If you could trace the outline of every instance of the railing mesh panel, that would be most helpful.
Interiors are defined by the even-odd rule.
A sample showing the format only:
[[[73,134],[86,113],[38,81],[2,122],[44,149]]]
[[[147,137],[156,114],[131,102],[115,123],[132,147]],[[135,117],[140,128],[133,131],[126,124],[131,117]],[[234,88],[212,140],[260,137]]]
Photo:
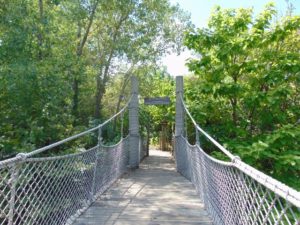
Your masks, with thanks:
[[[145,137],[141,137],[140,140],[139,152],[140,156],[138,157],[140,157],[140,161],[142,161],[147,155],[147,147],[148,149],[147,143],[147,139]]]
[[[205,206],[212,218],[215,225],[271,225],[275,224],[286,225],[300,225],[300,209],[281,196],[277,195],[274,191],[268,188],[257,180],[238,168],[231,162],[225,162],[214,159],[208,155],[197,145],[191,146],[183,136],[175,137],[175,144],[177,170],[194,184],[200,197],[203,201]]]
[[[38,225],[45,224],[50,225],[65,224],[72,221],[75,218],[100,194],[104,192],[115,180],[127,170],[128,158],[128,138],[125,138],[116,145],[108,147],[106,146],[97,146],[87,151],[76,154],[56,157],[36,158],[29,158],[5,165],[0,165],[0,225],[15,224]]]
[[[0,169],[0,223],[1,225],[5,225],[8,224],[8,217],[10,209],[10,205],[9,204],[11,197],[11,190],[12,182],[11,177],[13,172],[11,168],[7,167],[6,168]]]

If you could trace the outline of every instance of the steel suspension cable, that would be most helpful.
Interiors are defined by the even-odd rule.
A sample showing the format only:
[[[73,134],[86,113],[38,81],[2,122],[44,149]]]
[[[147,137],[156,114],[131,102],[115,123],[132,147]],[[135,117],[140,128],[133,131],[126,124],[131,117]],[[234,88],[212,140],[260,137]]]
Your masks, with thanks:
[[[125,110],[129,107],[131,97],[128,102],[121,110],[99,125],[95,127],[52,144],[38,149],[29,153],[20,153],[16,157],[4,161],[0,161],[0,225],[24,224],[29,225],[41,224],[50,225],[71,224],[87,207],[128,169],[129,161],[129,137],[122,138],[117,144],[107,146],[102,143],[102,129],[109,123],[113,121],[116,117],[121,116],[122,122]],[[31,157],[65,143],[93,132],[98,130],[98,143],[94,146],[84,151],[60,156],[43,157]],[[121,124],[121,135],[123,132],[123,124]]]
[[[128,101],[122,109],[118,112],[102,123],[95,127],[80,133],[67,138],[49,145],[43,147],[35,150],[28,153],[19,153],[16,157],[9,159],[1,161],[0,162],[0,168],[3,164],[4,165],[28,158],[41,153],[58,146],[70,141],[76,139],[92,132],[98,130],[106,125],[120,115],[127,109],[129,104],[131,100],[131,96]]]
[[[224,165],[231,165],[240,170],[241,172],[255,180],[257,182],[269,191],[273,192],[280,197],[299,209],[300,207],[300,193],[292,188],[267,175],[260,171],[245,163],[237,156],[234,155],[219,143],[200,127],[192,116],[185,103],[181,95],[181,102],[183,106],[184,110],[191,120],[196,130],[197,130],[201,133],[215,145],[219,149],[227,156],[231,159],[231,163],[224,163]],[[212,157],[207,155],[204,151],[203,154],[206,154],[206,157]],[[298,218],[298,222],[300,225],[300,218]]]
[[[197,124],[195,120],[192,116],[185,103],[181,95],[181,101],[184,109],[187,115],[188,115],[192,122],[195,128],[201,133],[208,139],[217,147],[227,156],[232,160],[236,158],[236,156],[235,156],[226,149],[219,143],[206,132]]]

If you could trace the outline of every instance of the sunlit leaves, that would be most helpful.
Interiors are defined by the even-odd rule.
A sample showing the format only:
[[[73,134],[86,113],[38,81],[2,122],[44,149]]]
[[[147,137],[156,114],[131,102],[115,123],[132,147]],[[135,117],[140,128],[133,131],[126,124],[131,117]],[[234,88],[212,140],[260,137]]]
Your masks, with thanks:
[[[2,1],[0,5],[0,150],[0,157],[22,151],[29,151],[48,144],[83,130],[88,127],[98,123],[105,118],[93,119],[96,103],[101,101],[102,96],[96,101],[95,97],[99,91],[103,95],[110,79],[116,75],[123,81],[125,74],[142,73],[146,78],[149,65],[157,68],[163,55],[172,51],[179,52],[182,48],[183,32],[192,27],[187,14],[178,6],[172,6],[168,0],[147,1],[123,0],[21,0]],[[109,116],[115,110],[120,89],[113,87],[114,101],[105,99],[108,105],[103,111],[103,117]],[[74,79],[78,84],[78,100],[78,112],[74,113],[74,95],[75,91]],[[84,145],[83,139],[79,144]]]
[[[273,4],[268,4],[263,11],[254,18],[252,9],[222,9],[218,6],[214,9],[210,18],[208,29],[202,29],[186,34],[185,45],[199,54],[200,58],[191,59],[188,64],[190,71],[194,72],[199,82],[188,87],[195,90],[188,92],[187,98],[191,99],[192,112],[197,119],[213,134],[230,149],[239,155],[247,162],[296,188],[300,188],[295,181],[299,179],[299,144],[299,138],[300,98],[299,86],[300,66],[300,16],[290,16],[279,18]],[[201,98],[196,105],[192,103],[197,99]],[[205,117],[197,116],[198,113],[207,115]],[[292,174],[287,179],[287,174]]]

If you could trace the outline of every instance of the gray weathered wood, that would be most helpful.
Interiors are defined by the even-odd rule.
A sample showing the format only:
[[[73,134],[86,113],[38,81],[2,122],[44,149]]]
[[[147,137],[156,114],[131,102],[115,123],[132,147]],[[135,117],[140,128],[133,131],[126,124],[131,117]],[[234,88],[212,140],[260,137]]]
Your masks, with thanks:
[[[175,136],[185,135],[184,134],[184,111],[181,99],[183,96],[183,77],[181,76],[177,76],[176,79],[176,106],[175,125]]]
[[[168,97],[154,97],[152,98],[144,98],[144,104],[147,105],[168,105],[172,102],[170,102],[170,98]]]
[[[138,112],[139,108],[138,91],[138,81],[136,77],[132,75],[131,80],[131,91],[132,97],[129,106],[129,136],[130,134],[129,141],[129,148],[130,146],[129,155],[129,166],[132,168],[138,168],[140,159],[139,158],[139,142],[140,138],[139,133],[139,123]]]
[[[175,171],[174,164],[169,152],[150,150],[150,157],[147,157],[140,166],[140,169],[132,171],[125,175],[113,185],[110,189],[97,199],[95,203],[75,221],[74,225],[106,225],[110,224],[121,225],[155,225],[159,224],[166,225],[179,225],[183,224],[198,225],[212,225],[211,219],[208,217],[208,213],[205,211],[202,203],[192,184],[182,176]]]
[[[178,137],[182,135],[183,136],[187,135],[186,134],[185,129],[185,113],[183,104],[182,100],[184,91],[183,78],[182,76],[177,76],[176,79],[176,105],[175,126],[175,143],[174,141],[175,152],[176,166],[178,173],[179,171],[181,172],[186,171],[185,176],[190,178],[190,166],[187,159],[188,158],[186,149],[186,145],[183,145],[178,142]]]

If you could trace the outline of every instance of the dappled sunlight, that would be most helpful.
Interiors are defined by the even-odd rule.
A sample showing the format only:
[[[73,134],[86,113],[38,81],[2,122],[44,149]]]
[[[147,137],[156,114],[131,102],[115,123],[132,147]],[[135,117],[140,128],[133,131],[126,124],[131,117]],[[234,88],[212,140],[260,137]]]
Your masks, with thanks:
[[[75,223],[77,225],[90,224],[182,224],[192,224],[196,222],[204,225],[212,224],[192,184],[187,179],[180,175],[175,170],[175,165],[170,153],[156,150],[150,150],[150,156],[145,158],[139,169],[125,174],[87,210]]]

